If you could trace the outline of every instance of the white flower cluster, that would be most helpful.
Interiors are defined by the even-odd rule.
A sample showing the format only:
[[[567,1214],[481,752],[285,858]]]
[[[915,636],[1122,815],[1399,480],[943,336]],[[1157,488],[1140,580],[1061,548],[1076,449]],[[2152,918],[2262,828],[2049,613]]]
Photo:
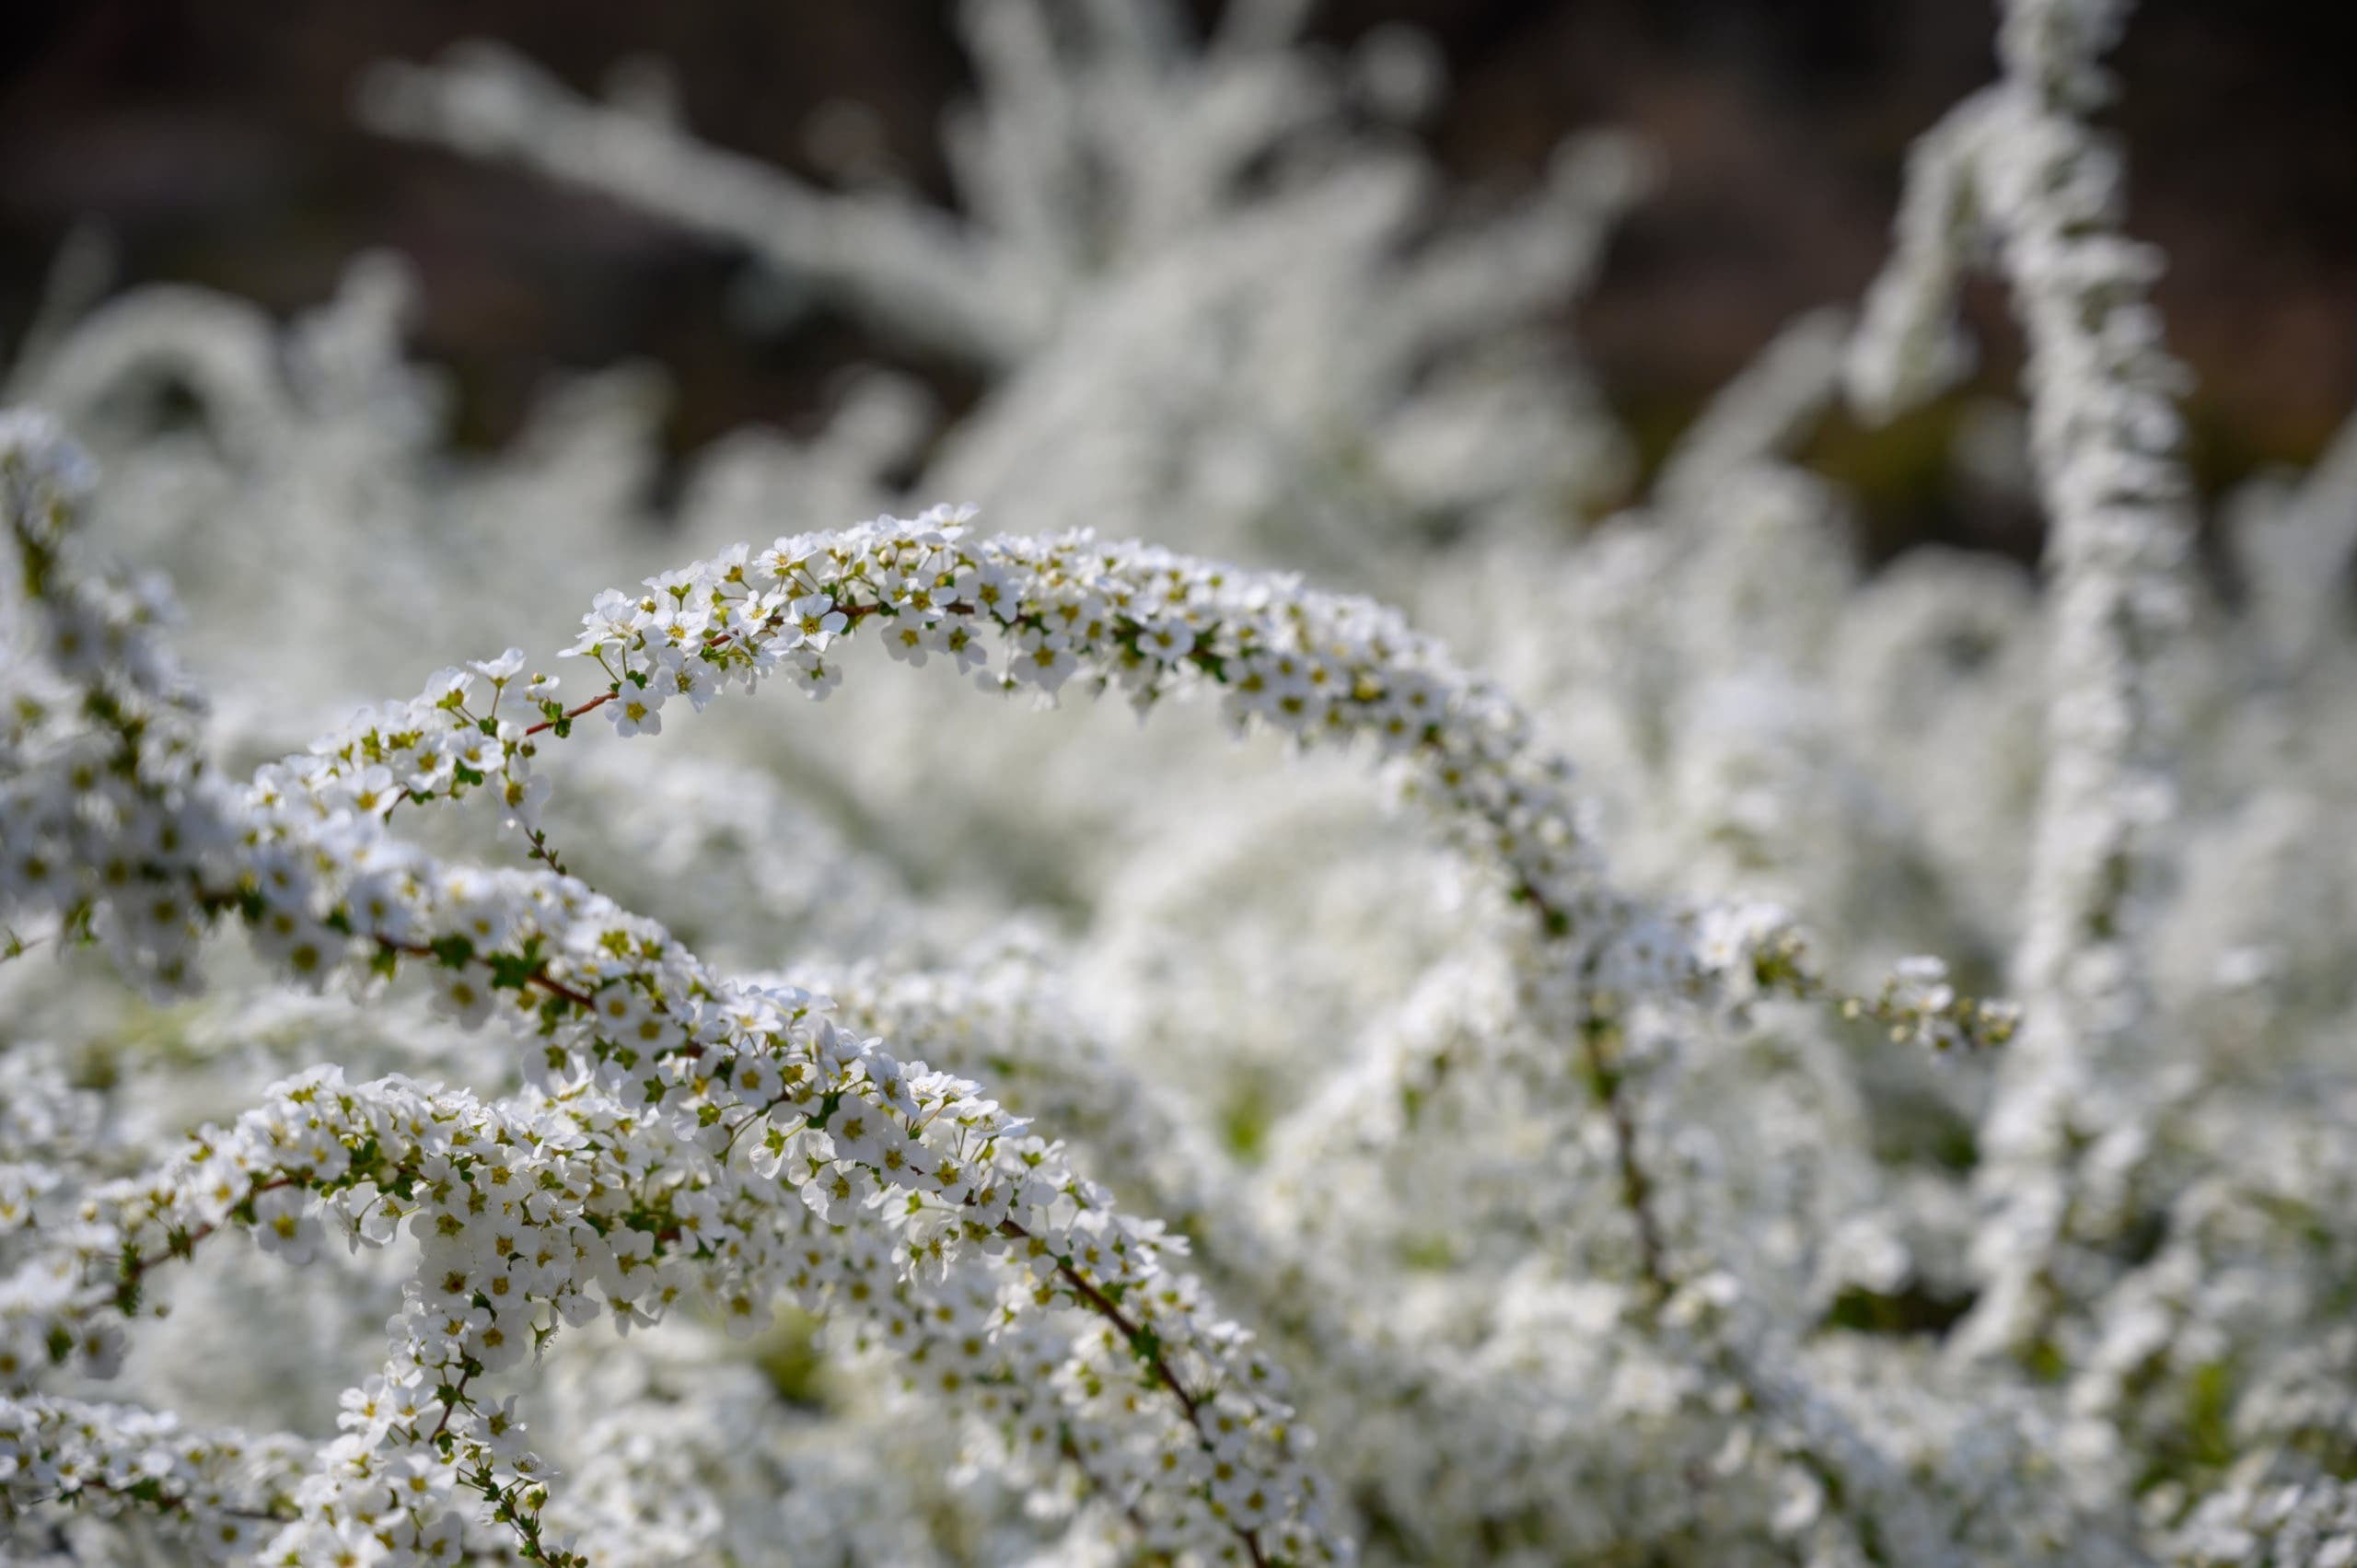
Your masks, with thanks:
[[[529,737],[601,708],[621,736],[659,732],[664,706],[677,696],[699,711],[719,693],[773,675],[820,699],[842,679],[835,645],[874,623],[892,657],[917,666],[938,654],[988,691],[1054,699],[1070,680],[1096,692],[1120,691],[1142,714],[1162,700],[1212,688],[1233,729],[1272,728],[1302,747],[1365,740],[1379,759],[1409,762],[1404,786],[1470,854],[1503,870],[1509,898],[1532,908],[1545,935],[1573,949],[1552,961],[1581,972],[1583,989],[1600,995],[1702,993],[1724,982],[1808,995],[1817,988],[1788,924],[1771,912],[1708,911],[1694,918],[1655,916],[1604,886],[1569,789],[1570,765],[1532,745],[1528,721],[1494,688],[1455,668],[1437,644],[1372,601],[1305,591],[1295,579],[1236,571],[1147,546],[1102,544],[1086,533],[1040,541],[1003,537],[967,541],[963,514],[940,508],[911,523],[886,518],[842,532],[789,537],[648,579],[644,595],[601,594],[571,653],[594,659],[610,679],[607,692],[569,709],[534,682],[542,722],[501,731],[493,711],[473,716],[458,671],[401,715],[352,730],[322,746],[343,762],[401,761],[406,773],[381,775],[419,796],[462,792],[493,766],[491,749],[466,736],[453,771],[408,737],[459,733],[422,713],[429,702],[500,741],[501,796],[530,829]],[[2001,1040],[2012,1031],[2010,1009],[1948,993],[1937,1005],[1953,1038]],[[522,667],[515,655],[479,672],[502,684]],[[1886,1002],[1854,1004],[1879,1016]]]
[[[285,1435],[251,1441],[234,1432],[192,1431],[170,1414],[51,1397],[0,1396],[0,1495],[12,1516],[33,1505],[64,1500],[102,1516],[133,1511],[162,1520],[170,1539],[199,1560],[224,1562],[247,1559],[273,1533],[274,1517],[289,1505],[295,1484],[311,1460],[310,1445]]]
[[[405,960],[430,960],[441,1005],[470,1026],[504,1006],[546,1037],[529,1066],[565,1114],[424,1096],[396,1079],[347,1091],[337,1074],[300,1081],[134,1193],[106,1190],[6,1307],[11,1359],[113,1369],[120,1338],[96,1308],[134,1309],[146,1271],[234,1218],[298,1262],[319,1239],[310,1198],[329,1197],[354,1238],[381,1245],[405,1219],[428,1238],[390,1362],[349,1435],[328,1450],[284,1550],[319,1529],[437,1562],[463,1551],[450,1494],[471,1489],[533,1559],[566,1560],[540,1537],[540,1483],[505,1409],[480,1410],[470,1382],[507,1368],[537,1339],[604,1307],[623,1322],[655,1322],[685,1290],[683,1252],[717,1265],[726,1313],[752,1327],[782,1287],[817,1303],[840,1294],[876,1315],[873,1342],[927,1362],[926,1384],[1008,1429],[1016,1459],[1073,1463],[1172,1546],[1225,1539],[1256,1560],[1337,1556],[1274,1372],[1164,1259],[1157,1226],[1132,1222],[970,1084],[898,1059],[834,1026],[807,993],[737,985],[707,971],[656,928],[558,874],[450,869],[386,836],[383,820],[401,802],[456,797],[498,775],[508,811],[531,831],[526,728],[494,715],[519,654],[475,668],[493,694],[480,719],[466,708],[474,677],[452,670],[416,701],[321,744],[313,757],[261,770],[236,807],[245,831],[211,858],[141,869],[195,910],[240,910],[265,962],[302,984],[395,977]],[[59,551],[79,478],[50,433],[20,419],[0,460],[38,609],[65,621],[90,597]],[[733,1152],[759,1190],[800,1197],[783,1235],[774,1202],[710,1184]],[[1035,1309],[1058,1304],[1097,1316],[1099,1325],[1067,1340],[1029,1326]],[[168,838],[180,800],[151,786],[131,797]],[[999,1260],[1004,1275],[951,1274],[946,1290],[923,1294],[971,1250]],[[138,727],[119,726],[130,777],[146,783]],[[68,883],[63,918],[87,923],[93,896]],[[571,721],[538,679],[528,685],[561,732]],[[150,943],[119,945],[126,968],[154,963]],[[702,1237],[718,1225],[752,1233],[749,1248]],[[380,1448],[408,1447],[389,1492]],[[842,620],[801,596],[804,621]]]
[[[2216,594],[2180,561],[2191,510],[2143,254],[2120,239],[2118,162],[2087,126],[2120,6],[2017,0],[1999,41],[2006,75],[1924,138],[1888,271],[1863,311],[1795,322],[1678,440],[1649,494],[1625,509],[1628,440],[1540,324],[1583,283],[1641,168],[1617,141],[1575,141],[1531,201],[1474,222],[1427,202],[1430,168],[1376,127],[1431,86],[1412,45],[1320,53],[1291,0],[1237,0],[1201,42],[1164,0],[995,0],[965,12],[983,99],[954,135],[958,215],[851,168],[828,190],[695,144],[645,82],[592,104],[505,60],[389,70],[366,94],[376,123],[559,175],[742,243],[772,278],[979,367],[981,399],[942,429],[905,385],[871,376],[808,440],[744,431],[697,458],[659,513],[655,389],[632,371],[558,388],[506,453],[454,458],[434,376],[402,356],[405,276],[379,257],[293,324],[192,289],[103,294],[88,248],[70,250],[7,387],[52,413],[0,419],[0,1555],[29,1562],[1191,1563],[2329,1564],[2357,1558],[2355,1270],[2356,632],[2346,610],[2355,424],[2305,478],[2272,476],[2229,498],[2223,526],[2246,593]],[[2018,487],[2053,523],[2045,588],[2005,562],[1923,549],[1869,573],[1846,533],[1856,498],[1803,457],[1841,383],[1868,410],[1913,403],[1963,367],[1954,291],[1980,264],[2005,275],[2030,348],[2026,412],[1977,403],[1957,433],[1965,483]],[[563,645],[572,666],[510,652],[419,679],[421,649]],[[1372,764],[1439,832],[1402,833],[1364,776]],[[739,696],[767,683],[830,699],[790,721]],[[934,494],[970,496],[1039,533],[992,536]]]
[[[2118,158],[2078,117],[2107,90],[2096,59],[2118,35],[2126,9],[2107,0],[2040,0],[2010,7],[2002,39],[2006,77],[1955,110],[1918,164],[1898,261],[1880,285],[1852,365],[1854,384],[1866,401],[1888,408],[1909,382],[1919,396],[1928,378],[1906,367],[1931,323],[1947,323],[1964,259],[1986,248],[2013,288],[2027,340],[2031,450],[2049,518],[2054,604],[2046,770],[2016,981],[2038,1020],[2014,1057],[1992,1119],[1990,1184],[2000,1213],[1979,1244],[2005,1283],[1985,1297],[1974,1332],[1983,1340],[2035,1338],[2040,1313],[2034,1279],[2066,1223],[2054,1167],[2071,1140],[2131,1142],[2143,1136],[2131,1081],[2152,986],[2130,932],[2150,923],[2149,900],[2170,869],[2155,829],[2174,807],[2172,716],[2154,669],[2169,633],[2187,614],[2191,517],[2176,405],[2185,377],[2165,352],[2158,316],[2143,296],[2159,268],[2158,255],[2119,235],[2122,180]]]
[[[134,1307],[145,1270],[236,1215],[271,1249],[307,1258],[317,1237],[306,1196],[366,1192],[352,1233],[383,1242],[421,1185],[458,1199],[424,1223],[458,1249],[445,1257],[430,1240],[384,1382],[410,1418],[367,1424],[322,1457],[329,1484],[304,1492],[300,1527],[382,1540],[432,1562],[462,1549],[448,1501],[462,1484],[540,1554],[537,1465],[469,1395],[470,1378],[505,1370],[530,1341],[586,1312],[590,1285],[623,1321],[654,1321],[685,1288],[660,1240],[715,1218],[642,1208],[594,1224],[589,1194],[643,1192],[656,1172],[629,1133],[646,1116],[708,1157],[743,1148],[753,1178],[791,1185],[822,1221],[881,1208],[895,1264],[912,1287],[972,1246],[1021,1261],[1023,1288],[968,1283],[964,1311],[886,1313],[872,1341],[937,1364],[924,1377],[945,1397],[973,1388],[1019,1434],[1015,1458],[1068,1458],[1157,1535],[1181,1542],[1225,1529],[1255,1556],[1335,1552],[1270,1368],[1232,1328],[1203,1320],[1194,1283],[1163,1270],[1154,1231],[1119,1219],[1042,1144],[961,1081],[901,1064],[817,1016],[806,993],[734,986],[563,874],[449,869],[385,832],[395,809],[489,788],[544,860],[534,740],[602,707],[621,733],[651,732],[672,694],[692,704],[774,671],[823,696],[833,641],[874,618],[899,657],[944,654],[995,689],[1054,692],[1077,672],[1144,706],[1199,681],[1222,687],[1232,724],[1267,723],[1303,742],[1359,734],[1424,764],[1420,792],[1504,865],[1514,893],[1562,942],[1589,917],[1630,927],[1625,958],[1584,965],[1607,994],[1691,992],[1713,971],[1808,990],[1782,923],[1705,919],[1697,958],[1662,950],[1677,931],[1592,889],[1556,761],[1529,756],[1519,714],[1385,611],[1144,549],[991,540],[968,552],[946,515],[793,540],[650,579],[645,597],[601,596],[575,648],[609,673],[607,692],[567,709],[543,676],[520,684],[537,725],[499,716],[522,654],[438,675],[418,700],[366,716],[296,761],[265,767],[235,802],[146,766],[142,725],[115,722],[129,801],[169,842],[193,800],[207,854],[141,866],[142,897],[244,916],[263,962],[303,984],[387,979],[428,959],[442,1006],[470,1026],[504,1008],[549,1040],[530,1067],[548,1093],[598,1097],[563,1131],[473,1105],[413,1099],[406,1086],[306,1083],[241,1124],[238,1148],[201,1145],[131,1213],[86,1219],[53,1292],[12,1311],[12,1341],[105,1372],[117,1348],[95,1306]],[[39,588],[32,608],[65,625],[92,595],[63,546],[80,478],[51,434],[20,420],[6,457],[17,537]],[[1029,1295],[1095,1312],[1104,1322],[1067,1347],[1085,1392],[1132,1358],[1175,1405],[1142,1443],[1086,1400],[1051,1417],[1006,1388],[1067,1359],[1020,1326]],[[493,1206],[490,1237],[462,1218],[481,1185],[435,1137],[410,1146],[397,1130],[450,1123],[455,1144],[519,1149],[516,1210]],[[122,929],[100,865],[42,901],[63,924]],[[377,1449],[397,1427],[415,1448],[409,1494],[379,1499]],[[790,1287],[823,1298],[847,1283],[821,1248],[786,1276]],[[761,1255],[727,1298],[731,1314],[752,1318],[780,1271]],[[182,972],[180,948],[118,940],[126,968]],[[1969,1005],[1950,1012],[2003,1031],[2005,1015]],[[148,660],[135,627],[115,633],[134,666]],[[589,1139],[580,1172],[552,1157]],[[1154,1519],[1172,1493],[1193,1507]]]
[[[1222,558],[1278,559],[1361,586],[1384,587],[1386,546],[1451,516],[1504,512],[1515,527],[1544,529],[1559,498],[1603,499],[1627,476],[1630,447],[1575,366],[1531,351],[1530,333],[1592,277],[1611,226],[1649,182],[1645,158],[1622,137],[1578,135],[1558,148],[1541,190],[1509,212],[1436,222],[1435,171],[1398,136],[1368,135],[1417,98],[1378,85],[1431,73],[1411,36],[1378,35],[1347,61],[1305,45],[1306,6],[1245,0],[1205,41],[1162,0],[1102,6],[1051,0],[1004,0],[954,8],[984,96],[953,121],[946,149],[956,204],[934,206],[888,170],[858,170],[828,189],[695,140],[642,73],[588,99],[495,44],[463,45],[435,65],[385,64],[362,81],[358,112],[372,128],[574,182],[745,250],[789,319],[823,300],[933,352],[981,366],[1003,378],[993,415],[949,431],[922,490],[1023,512],[1049,529],[1176,507],[1195,520],[1188,543]],[[1058,453],[1059,482],[1034,483],[1038,453]]]

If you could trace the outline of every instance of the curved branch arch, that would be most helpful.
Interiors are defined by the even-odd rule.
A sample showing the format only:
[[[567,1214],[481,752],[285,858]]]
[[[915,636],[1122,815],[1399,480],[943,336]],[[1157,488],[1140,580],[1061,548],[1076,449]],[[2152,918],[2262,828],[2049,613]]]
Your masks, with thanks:
[[[827,652],[836,637],[873,625],[897,656],[986,667],[986,687],[1053,694],[1076,676],[1138,703],[1216,687],[1239,729],[1265,723],[1306,744],[1370,738],[1469,854],[1503,870],[1511,897],[1536,912],[1544,973],[1585,1015],[1632,994],[1708,997],[1744,984],[1805,997],[1824,993],[1782,922],[1662,916],[1605,885],[1568,788],[1569,766],[1533,745],[1524,715],[1387,610],[1137,546],[1101,546],[1086,536],[965,541],[960,514],[935,514],[783,540],[650,580],[645,596],[601,595],[575,649],[606,669],[607,691],[568,709],[538,675],[522,691],[541,716],[529,726],[497,711],[523,668],[521,653],[436,677],[420,698],[374,713],[233,792],[184,765],[157,788],[143,766],[152,742],[190,738],[122,704],[166,709],[163,677],[112,691],[103,669],[86,683],[127,784],[125,807],[192,822],[192,846],[138,869],[136,898],[168,888],[205,923],[234,908],[280,969],[316,984],[432,962],[447,1006],[470,1023],[505,1005],[546,1042],[533,1068],[554,1096],[592,1093],[717,1157],[745,1143],[756,1175],[794,1187],[819,1217],[871,1208],[885,1221],[894,1272],[922,1283],[973,1251],[1003,1260],[1008,1324],[1029,1305],[1074,1307],[1102,1321],[1082,1359],[1137,1363],[1136,1383],[1165,1407],[1161,1437],[1063,1451],[1143,1519],[1157,1544],[1223,1541],[1256,1562],[1345,1557],[1272,1368],[1238,1329],[1212,1316],[1195,1280],[1167,1269],[1157,1227],[1114,1214],[1100,1191],[971,1084],[901,1062],[834,1026],[819,1000],[715,975],[661,930],[556,870],[490,872],[443,865],[388,832],[392,810],[493,787],[552,868],[555,858],[534,829],[536,742],[601,709],[625,732],[658,729],[661,708],[780,674],[820,696],[841,678]],[[84,476],[48,433],[17,425],[8,445],[10,520],[42,610],[108,600],[75,575],[64,532]],[[413,1304],[400,1365],[435,1372],[442,1416],[426,1446],[482,1421],[457,1369],[488,1362],[482,1307],[440,1315]],[[2005,1013],[1918,985],[1852,1005],[1942,1039],[2003,1033]],[[521,1531],[537,1516],[540,1484],[487,1445],[466,1481]],[[134,929],[107,877],[83,864],[49,898],[67,923]],[[1147,1413],[1098,1365],[1078,1414],[1109,1416],[1135,1438]],[[145,618],[124,615],[107,634],[161,664]],[[598,1279],[617,1311],[652,1317],[625,1285],[621,1260]],[[330,1455],[329,1481],[374,1483],[365,1457]]]

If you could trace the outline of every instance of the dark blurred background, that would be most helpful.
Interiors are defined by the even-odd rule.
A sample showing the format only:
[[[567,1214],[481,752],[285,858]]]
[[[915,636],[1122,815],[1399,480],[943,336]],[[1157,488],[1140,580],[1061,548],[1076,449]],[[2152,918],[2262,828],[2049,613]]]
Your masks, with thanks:
[[[869,106],[893,163],[936,195],[945,188],[935,130],[944,106],[972,89],[946,6],[916,0],[653,5],[642,0],[514,0],[387,5],[148,0],[11,0],[0,68],[0,333],[20,333],[57,245],[77,222],[98,223],[118,245],[121,284],[168,279],[214,285],[284,313],[322,301],[356,250],[391,246],[414,261],[424,287],[417,351],[456,373],[461,440],[497,442],[550,372],[642,355],[666,366],[676,387],[669,439],[684,449],[748,419],[806,425],[844,363],[888,356],[847,325],[819,319],[757,343],[736,331],[725,303],[739,258],[588,194],[361,132],[349,110],[354,73],[380,56],[424,60],[470,35],[502,39],[583,90],[598,90],[619,61],[651,53],[675,66],[687,124],[710,142],[808,170],[813,113],[833,99]],[[1615,242],[1601,285],[1573,323],[1612,398],[1651,453],[1794,312],[1857,296],[1882,258],[1909,140],[1992,73],[1993,6],[1968,0],[1326,0],[1315,31],[1339,43],[1396,20],[1427,29],[1448,60],[1451,95],[1427,129],[1435,156],[1468,188],[1508,192],[1528,183],[1566,130],[1610,124],[1643,132],[1666,155],[1666,183]],[[2133,230],[2168,251],[2162,296],[2175,348],[2200,378],[2190,409],[2196,471],[2212,488],[2266,463],[2311,458],[2357,396],[2357,8],[2327,0],[2146,0],[2116,62],[2125,94],[2110,117],[2131,150]],[[1937,416],[1911,433],[1828,442],[1820,458],[1855,482],[1902,494],[1943,462],[1946,436]],[[1994,329],[1981,385],[2008,385],[2016,352],[1993,294],[1973,303]],[[952,366],[915,364],[952,402],[971,394]]]

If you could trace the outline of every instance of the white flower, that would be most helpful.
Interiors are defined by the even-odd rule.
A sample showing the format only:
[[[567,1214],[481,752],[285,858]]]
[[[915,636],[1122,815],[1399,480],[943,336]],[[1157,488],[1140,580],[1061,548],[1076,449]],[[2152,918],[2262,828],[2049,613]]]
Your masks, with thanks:
[[[612,700],[606,704],[604,711],[611,721],[618,736],[627,738],[642,735],[659,735],[662,729],[661,708],[669,694],[659,677],[642,687],[628,679],[620,684]]]
[[[825,594],[811,594],[794,599],[787,608],[788,623],[792,635],[787,644],[789,647],[807,648],[815,653],[823,652],[836,635],[843,632],[848,623],[846,616],[835,607],[835,601]]]
[[[520,648],[510,647],[494,659],[473,662],[468,667],[497,686],[503,687],[524,670],[527,656]]]
[[[462,965],[439,971],[435,983],[435,999],[439,1010],[470,1028],[477,1027],[489,1016],[495,998],[489,978],[471,966]]]

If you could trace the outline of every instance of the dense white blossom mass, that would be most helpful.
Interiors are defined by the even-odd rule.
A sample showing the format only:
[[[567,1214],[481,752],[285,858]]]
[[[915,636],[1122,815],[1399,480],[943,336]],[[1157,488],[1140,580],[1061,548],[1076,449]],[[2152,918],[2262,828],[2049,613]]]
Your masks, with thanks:
[[[2119,157],[2092,127],[2119,4],[2013,0],[1999,34],[2003,75],[1921,141],[1888,267],[1863,308],[1797,321],[1678,441],[1641,506],[1594,517],[1629,482],[1628,444],[1581,369],[1533,327],[1586,278],[1646,165],[1618,140],[1578,140],[1522,210],[1460,220],[1391,124],[1430,99],[1431,60],[1400,34],[1339,59],[1303,43],[1288,0],[1236,0],[1200,42],[1163,4],[997,0],[966,12],[984,98],[952,131],[958,213],[857,176],[825,190],[701,146],[647,87],[594,104],[493,53],[383,69],[362,95],[373,124],[587,184],[747,248],[764,275],[981,366],[988,391],[952,426],[879,375],[807,442],[746,432],[702,455],[659,520],[648,387],[623,371],[562,389],[495,459],[445,452],[437,383],[402,357],[401,268],[367,258],[332,304],[291,327],[194,290],[102,294],[69,250],[0,414],[0,1557],[28,1563],[1754,1563],[2351,1564],[2357,1550],[2357,1063],[2351,1063],[2357,440],[2228,500],[2232,593],[2202,575],[2149,252],[2123,238]],[[1982,265],[2007,284],[2027,349],[2026,420],[1978,426],[2049,520],[2042,584],[2000,562],[1922,550],[1871,575],[1852,559],[1843,494],[1795,456],[1838,397],[1871,418],[1933,396],[1968,364],[1956,292]]]

